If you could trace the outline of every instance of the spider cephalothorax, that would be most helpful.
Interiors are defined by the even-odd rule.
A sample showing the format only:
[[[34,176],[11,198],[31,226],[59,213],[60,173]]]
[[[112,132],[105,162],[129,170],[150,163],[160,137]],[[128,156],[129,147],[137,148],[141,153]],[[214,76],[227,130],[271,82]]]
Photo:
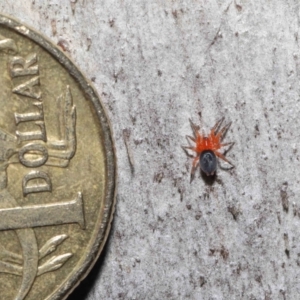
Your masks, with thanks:
[[[226,143],[222,143],[224,136],[231,124],[231,122],[222,127],[221,126],[224,119],[223,117],[214,125],[210,132],[208,136],[199,133],[199,127],[197,126],[190,120],[191,126],[193,131],[194,137],[190,136],[185,136],[190,140],[196,144],[193,146],[186,146],[182,148],[194,151],[197,155],[194,157],[193,164],[191,174],[191,180],[193,179],[195,171],[200,161],[200,168],[207,176],[214,175],[217,167],[217,157],[221,158],[228,163],[233,166],[233,164],[227,160],[225,156],[219,151],[222,147],[227,146],[232,146],[233,142]]]

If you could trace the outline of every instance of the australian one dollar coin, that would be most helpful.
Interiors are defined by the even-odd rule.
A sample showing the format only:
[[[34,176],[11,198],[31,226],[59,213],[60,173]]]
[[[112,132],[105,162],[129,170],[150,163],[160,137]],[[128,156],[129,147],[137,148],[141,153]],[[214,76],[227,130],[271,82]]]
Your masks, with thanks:
[[[99,255],[107,237],[113,212],[115,188],[115,156],[109,124],[98,95],[85,78],[68,57],[46,39],[25,25],[5,16],[0,16],[0,300],[22,300],[65,299],[86,275]]]

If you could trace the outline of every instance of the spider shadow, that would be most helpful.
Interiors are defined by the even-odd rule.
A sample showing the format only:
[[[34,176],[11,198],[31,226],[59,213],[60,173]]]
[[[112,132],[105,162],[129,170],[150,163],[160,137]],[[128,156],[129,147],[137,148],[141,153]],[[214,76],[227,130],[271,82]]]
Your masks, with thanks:
[[[216,172],[212,175],[209,176],[207,175],[200,169],[200,174],[203,180],[207,185],[212,186],[215,182],[217,178],[217,176]]]

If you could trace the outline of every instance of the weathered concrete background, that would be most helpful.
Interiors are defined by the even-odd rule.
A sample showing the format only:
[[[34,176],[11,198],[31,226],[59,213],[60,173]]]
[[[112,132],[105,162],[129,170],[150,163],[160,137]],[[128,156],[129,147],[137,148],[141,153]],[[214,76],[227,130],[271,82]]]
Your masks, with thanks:
[[[119,169],[117,207],[111,235],[104,253],[92,272],[69,300],[128,299],[300,299],[300,164],[299,160],[300,122],[300,62],[299,39],[300,11],[298,0],[175,1],[145,0],[136,1],[88,0],[11,1],[1,0],[0,7],[2,12],[13,16],[33,27],[63,46],[79,67],[93,82],[103,101],[112,124],[117,153]],[[194,181],[190,184],[191,159],[186,156],[180,146],[186,144],[185,135],[191,133],[189,118],[207,130],[222,116],[233,123],[225,139],[236,143],[227,156],[237,166],[232,172],[219,168],[217,179],[213,183],[205,182],[198,171]]]

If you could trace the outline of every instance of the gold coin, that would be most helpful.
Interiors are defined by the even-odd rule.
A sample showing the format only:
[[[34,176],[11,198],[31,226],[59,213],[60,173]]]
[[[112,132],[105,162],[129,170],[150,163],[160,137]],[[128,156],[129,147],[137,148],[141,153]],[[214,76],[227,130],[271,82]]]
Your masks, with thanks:
[[[88,272],[99,255],[107,237],[114,207],[115,181],[116,164],[110,128],[104,110],[97,94],[91,85],[66,55],[45,38],[26,26],[8,17],[0,16],[0,200],[0,299],[17,300],[65,299]]]

